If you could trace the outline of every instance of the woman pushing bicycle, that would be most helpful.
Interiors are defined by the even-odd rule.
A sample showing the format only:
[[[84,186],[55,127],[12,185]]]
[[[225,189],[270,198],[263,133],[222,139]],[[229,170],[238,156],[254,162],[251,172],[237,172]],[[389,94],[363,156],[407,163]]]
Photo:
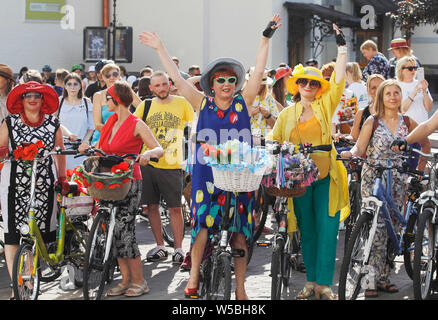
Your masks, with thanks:
[[[160,39],[156,33],[144,32],[139,36],[142,43],[156,50],[166,70],[180,92],[191,104],[198,115],[197,134],[210,132],[206,135],[219,144],[227,141],[220,141],[220,130],[228,130],[225,139],[234,131],[239,132],[239,138],[244,138],[248,144],[252,144],[250,118],[253,102],[258,92],[268,57],[269,39],[281,24],[279,15],[274,15],[268,26],[263,33],[257,54],[254,71],[250,77],[244,89],[240,92],[245,80],[245,70],[241,63],[231,58],[219,58],[208,64],[201,78],[200,84],[204,93],[197,90],[188,82],[181,77],[177,68]],[[202,152],[198,143],[195,151],[197,156],[193,171],[191,195],[192,199],[192,217],[194,221],[192,229],[191,269],[189,280],[184,291],[186,296],[196,296],[199,288],[199,282],[200,266],[205,246],[210,236],[219,229],[223,207],[222,200],[225,192],[213,186],[212,168],[202,162]],[[252,239],[253,227],[251,215],[251,210],[254,200],[254,193],[241,193],[231,201],[238,201],[239,212],[238,219],[238,227],[234,229],[232,244],[233,248],[247,250],[247,245],[246,241]],[[236,258],[234,263],[236,279],[236,299],[248,299],[244,284],[246,269],[246,259]]]
[[[57,147],[64,148],[60,124],[57,118],[52,115],[58,108],[58,94],[50,86],[31,81],[16,87],[10,92],[7,101],[7,108],[10,114],[3,123],[0,129],[0,160],[8,158],[11,152],[32,144],[36,145],[50,151]],[[30,183],[30,167],[26,161],[6,162],[1,172],[1,182],[0,189],[2,213],[4,222],[5,254],[9,273],[12,280],[12,267],[15,254],[18,249],[20,241],[20,226],[27,224]],[[39,204],[36,210],[36,217],[38,226],[46,243],[55,241],[57,222],[56,215],[57,207],[56,203],[55,184],[63,184],[63,190],[68,190],[68,184],[66,180],[66,161],[63,155],[45,158],[47,159],[38,163],[38,180],[36,186],[36,198]]]
[[[374,106],[375,114],[368,117],[364,124],[354,147],[349,151],[345,151],[341,153],[342,158],[358,157],[366,154],[366,159],[377,164],[387,165],[386,159],[391,159],[393,165],[402,165],[402,160],[396,153],[391,150],[391,144],[397,139],[404,139],[413,129],[417,128],[417,123],[412,119],[401,114],[402,91],[396,80],[389,79],[381,83],[377,90]],[[375,283],[375,289],[366,289],[365,297],[371,298],[379,296],[377,291],[384,291],[390,293],[399,292],[396,284],[391,284],[389,279],[390,265],[387,259],[387,232],[383,219],[379,216],[377,229],[370,255],[369,265],[374,267],[376,276]],[[406,176],[392,169],[393,188],[392,195],[394,202],[401,210],[404,203],[406,192]],[[361,190],[362,198],[371,196],[375,178],[374,169],[365,163],[362,170]],[[426,138],[420,141],[422,152],[430,153],[430,141]],[[419,169],[424,169],[425,164],[420,162]],[[386,171],[383,178],[386,182],[387,174]]]
[[[301,234],[302,253],[306,269],[307,281],[304,288],[299,292],[297,298],[302,299],[315,295],[316,298],[337,299],[330,288],[332,284],[335,266],[337,238],[340,220],[345,219],[349,213],[347,174],[345,167],[336,161],[336,152],[311,155],[320,172],[319,179],[309,186],[303,196],[290,199],[288,203],[289,210],[294,213],[289,218],[289,232],[295,232],[297,223]],[[285,109],[281,112],[273,129],[268,138],[280,142],[289,141],[295,144],[303,144],[308,142],[313,145],[332,144],[331,131],[331,119],[344,91],[345,85],[345,74],[347,58],[347,50],[344,37],[337,27],[333,25],[337,35],[338,53],[335,69],[329,81],[325,80],[321,72],[313,67],[296,66],[292,72],[292,76],[287,83],[288,90],[294,95],[293,99],[295,104]]]
[[[138,156],[133,168],[133,180],[131,187],[124,200],[118,203],[119,210],[116,216],[116,222],[114,231],[116,254],[123,281],[106,293],[110,296],[126,295],[130,297],[139,296],[150,291],[143,276],[142,269],[141,257],[135,235],[135,217],[140,200],[142,187],[140,165],[147,165],[151,158],[159,158],[163,156],[163,150],[145,123],[129,112],[129,107],[132,103],[133,99],[132,89],[127,82],[117,81],[106,91],[106,99],[109,111],[114,113],[108,119],[102,128],[98,145],[99,149],[108,154],[113,154],[121,156],[128,153],[133,153],[137,154],[144,143],[149,149]],[[78,149],[82,154],[91,147],[83,143]]]

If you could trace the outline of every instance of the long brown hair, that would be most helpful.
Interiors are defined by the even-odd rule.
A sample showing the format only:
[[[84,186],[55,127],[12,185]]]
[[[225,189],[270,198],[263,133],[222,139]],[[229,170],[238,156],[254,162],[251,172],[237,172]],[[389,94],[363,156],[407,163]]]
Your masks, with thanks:
[[[272,88],[272,92],[274,99],[280,103],[283,107],[286,107],[286,102],[285,85],[283,79],[284,78],[282,78],[275,82],[275,83]]]
[[[79,83],[80,89],[77,96],[80,99],[84,98],[83,97],[82,84],[82,80],[80,76],[77,73],[73,72],[71,73],[69,73],[64,79],[64,87],[65,87],[68,81],[72,79]],[[62,96],[64,97],[62,98],[67,98],[68,96],[68,92],[66,88],[64,88]]]
[[[374,109],[376,113],[379,117],[382,117],[385,113],[384,98],[384,92],[385,88],[390,86],[394,86],[398,87],[401,95],[402,90],[397,80],[393,79],[389,79],[384,81],[379,85],[379,86],[376,93],[376,97],[374,103]],[[401,112],[401,103],[399,107],[399,112]]]

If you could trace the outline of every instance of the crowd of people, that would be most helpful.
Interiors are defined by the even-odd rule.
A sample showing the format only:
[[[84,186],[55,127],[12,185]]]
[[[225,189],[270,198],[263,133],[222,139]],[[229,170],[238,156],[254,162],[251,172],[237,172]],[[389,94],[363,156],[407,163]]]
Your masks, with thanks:
[[[40,140],[49,148],[64,147],[63,137],[72,141],[81,140],[79,151],[83,154],[91,145],[111,154],[139,153],[138,160],[133,170],[134,181],[117,218],[115,234],[118,260],[122,276],[122,282],[108,291],[108,295],[138,296],[150,291],[142,273],[141,257],[135,237],[135,214],[140,206],[148,217],[157,246],[147,254],[147,261],[155,262],[167,259],[169,254],[164,244],[159,211],[160,199],[164,199],[169,209],[171,226],[175,241],[172,262],[191,271],[184,292],[187,297],[199,291],[200,267],[207,241],[219,227],[223,208],[219,201],[224,191],[214,186],[211,167],[196,160],[191,169],[191,246],[188,252],[182,251],[183,219],[181,207],[184,161],[183,140],[187,126],[198,132],[208,129],[217,137],[222,137],[220,130],[235,130],[248,132],[248,144],[258,144],[260,136],[280,142],[329,144],[342,138],[355,142],[353,149],[341,153],[342,157],[363,156],[376,161],[395,152],[390,147],[395,139],[401,145],[418,143],[423,151],[430,152],[430,144],[427,137],[438,125],[438,115],[427,120],[433,104],[427,80],[415,78],[420,63],[404,39],[394,39],[389,49],[395,58],[388,60],[371,40],[364,41],[360,49],[369,64],[362,70],[357,62],[349,62],[345,37],[334,24],[338,49],[337,57],[320,68],[317,59],[311,59],[292,68],[284,63],[273,69],[267,69],[269,40],[281,24],[279,15],[275,15],[261,37],[254,66],[246,71],[241,62],[231,58],[219,58],[209,63],[203,70],[195,64],[185,72],[180,70],[178,58],[171,56],[157,34],[145,31],[139,37],[141,43],[155,50],[165,71],[146,66],[135,76],[129,75],[125,68],[109,60],[100,60],[86,72],[83,64],[74,65],[71,70],[59,69],[53,74],[49,64],[43,67],[41,72],[23,67],[16,78],[10,66],[0,63],[0,158],[4,159],[22,143]],[[349,214],[347,172],[342,163],[336,160],[336,151],[311,156],[321,174],[303,196],[289,199],[291,231],[299,230],[307,282],[296,298],[338,299],[332,290],[335,267],[337,240],[340,224]],[[19,243],[19,229],[26,219],[25,204],[29,195],[20,191],[29,183],[22,165],[6,163],[1,172],[1,206],[4,223],[6,260],[11,277],[12,262]],[[37,194],[42,204],[38,209],[38,224],[46,241],[53,241],[56,222],[53,215],[56,205],[53,186],[66,182],[66,169],[74,169],[82,160],[67,156],[57,156],[40,164],[46,174],[39,177]],[[253,219],[254,193],[233,194],[233,203],[239,203],[239,228],[234,230],[230,245],[246,252],[258,219]],[[376,270],[376,290],[367,290],[366,297],[378,296],[377,290],[396,292],[399,288],[389,280],[389,267],[386,259],[385,227],[380,223],[372,254],[372,264]],[[236,299],[248,299],[245,287],[246,259],[235,258]],[[405,182],[404,176],[396,173],[393,194],[398,207],[403,205]],[[370,195],[373,182],[373,171],[365,165],[362,176],[362,196]],[[202,153],[200,144],[195,144],[192,155]],[[159,158],[158,163],[149,162],[151,158]]]

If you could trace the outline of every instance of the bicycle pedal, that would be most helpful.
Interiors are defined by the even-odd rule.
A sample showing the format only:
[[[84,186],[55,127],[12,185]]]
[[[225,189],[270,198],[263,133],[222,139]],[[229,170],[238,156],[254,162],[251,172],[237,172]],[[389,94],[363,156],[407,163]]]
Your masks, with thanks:
[[[231,252],[231,256],[236,258],[237,257],[245,257],[245,251],[242,249],[232,249]]]
[[[186,294],[185,297],[187,299],[191,299],[193,300],[198,299],[201,297],[197,294]]]
[[[272,242],[270,241],[257,241],[257,244],[256,242],[257,247],[270,247],[272,246]]]

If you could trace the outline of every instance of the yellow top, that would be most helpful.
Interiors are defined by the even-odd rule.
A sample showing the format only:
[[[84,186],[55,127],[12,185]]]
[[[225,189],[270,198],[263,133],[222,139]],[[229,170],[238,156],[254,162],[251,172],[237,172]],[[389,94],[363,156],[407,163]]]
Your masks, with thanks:
[[[322,133],[321,126],[317,120],[315,116],[310,119],[304,122],[298,122],[298,126],[292,130],[291,135],[289,140],[295,145],[299,144],[303,144],[307,142],[315,146],[323,144],[322,141]],[[315,153],[311,154],[311,157],[318,169],[320,174],[318,178],[320,180],[324,178],[328,175],[330,166],[330,160],[328,151],[321,153]],[[299,139],[304,136],[306,138]]]
[[[181,169],[181,165],[183,160],[183,145],[182,141],[185,123],[193,121],[194,117],[194,112],[192,107],[188,101],[183,97],[177,96],[172,96],[172,102],[165,104],[156,103],[156,99],[153,99],[145,122],[151,130],[154,136],[160,144],[164,151],[164,155],[157,163],[149,162],[153,166],[162,169]],[[142,120],[145,106],[144,100],[137,108],[134,114]],[[143,146],[141,153],[147,150],[147,146]]]
[[[347,174],[346,170],[342,162],[336,160],[336,150],[333,146],[330,156],[330,164],[329,173],[330,177],[329,198],[329,210],[328,214],[333,217],[337,211],[341,210],[340,221],[342,221],[350,214]],[[331,133],[331,120],[334,112],[341,99],[345,86],[345,77],[340,83],[336,84],[335,79],[335,72],[333,72],[330,81],[330,89],[319,98],[314,100],[311,104],[316,120],[319,122],[321,129],[321,140],[322,144],[332,144]],[[286,141],[290,141],[292,130],[297,126],[297,120],[301,116],[303,109],[303,105],[299,102],[294,105],[285,108],[280,114],[273,129],[268,136],[268,139],[275,140],[282,143]],[[288,202],[288,207],[291,213],[289,216],[288,231],[292,232],[296,231],[297,224],[293,209],[293,202],[290,198]]]

